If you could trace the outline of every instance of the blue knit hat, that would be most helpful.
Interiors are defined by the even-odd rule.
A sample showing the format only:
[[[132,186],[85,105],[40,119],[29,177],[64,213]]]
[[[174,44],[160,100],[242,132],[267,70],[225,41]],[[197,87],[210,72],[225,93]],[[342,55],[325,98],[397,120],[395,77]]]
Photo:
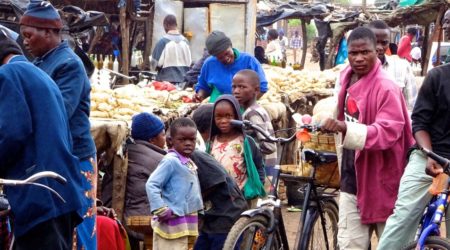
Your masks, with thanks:
[[[156,136],[164,130],[164,125],[160,118],[154,115],[149,113],[144,112],[133,116],[132,120],[131,133],[133,139],[137,140],[141,140],[148,141]]]
[[[20,25],[24,25],[38,28],[42,28],[61,29],[63,25],[61,18],[57,11],[50,2],[38,0],[31,0],[29,5],[28,5],[27,9],[23,15],[20,20]]]

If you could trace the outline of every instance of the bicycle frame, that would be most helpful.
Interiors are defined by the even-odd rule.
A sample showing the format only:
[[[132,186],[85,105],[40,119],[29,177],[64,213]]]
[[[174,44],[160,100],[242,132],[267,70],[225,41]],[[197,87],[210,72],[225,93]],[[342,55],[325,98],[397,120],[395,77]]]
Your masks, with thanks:
[[[313,167],[309,177],[307,179],[305,194],[303,204],[303,211],[301,219],[301,237],[296,240],[296,249],[307,249],[309,244],[309,237],[305,239],[304,236],[309,236],[311,232],[311,228],[304,227],[307,225],[314,219],[318,212],[320,217],[323,232],[327,249],[329,249],[329,240],[327,235],[323,209],[322,204],[323,201],[328,198],[318,194],[316,186],[314,182],[317,168],[320,164],[319,154],[321,154],[311,150],[306,151],[311,154],[309,157]],[[315,206],[312,206],[311,201],[315,202]],[[337,159],[336,154],[333,156]]]
[[[240,215],[242,216],[253,217],[257,215],[263,215],[268,219],[269,223],[269,227],[267,228],[267,232],[269,235],[266,242],[266,246],[271,246],[275,235],[276,235],[275,231],[278,229],[284,249],[288,250],[289,246],[287,238],[286,231],[284,227],[284,223],[281,211],[281,201],[278,199],[277,190],[280,174],[280,166],[276,165],[274,169],[273,179],[272,179],[269,193],[267,199],[258,199],[257,208],[245,211]]]
[[[447,209],[448,205],[449,186],[450,178],[445,182],[444,190],[438,195],[433,197],[426,208],[423,215],[421,220],[422,222],[421,227],[416,235],[417,241],[417,245],[416,249],[418,248],[422,250],[424,247],[426,239],[430,236],[440,236],[440,227],[444,214]],[[444,169],[445,173],[449,174],[449,160],[437,155],[430,150],[425,148],[420,149],[429,157],[433,159],[439,163]]]
[[[296,242],[297,249],[305,249],[308,247],[309,235],[311,228],[305,228],[305,225],[310,225],[305,221],[315,219],[318,212],[321,219],[322,229],[328,249],[329,240],[327,235],[323,209],[321,204],[324,200],[328,202],[328,198],[318,194],[316,186],[314,182],[315,178],[316,169],[319,165],[337,160],[336,154],[324,152],[316,152],[312,150],[305,150],[307,156],[305,156],[307,162],[310,162],[314,167],[308,180],[303,209],[301,227],[304,235],[308,236],[306,240],[302,237],[297,237]],[[258,215],[266,217],[268,221],[268,225],[266,231],[268,235],[265,246],[271,247],[275,236],[279,235],[284,249],[289,249],[287,238],[282,215],[280,201],[277,196],[277,189],[280,176],[285,176],[280,173],[280,167],[278,164],[275,168],[269,194],[267,199],[258,199],[257,208],[245,212],[240,215],[251,218]],[[247,127],[255,130],[262,134],[269,141],[278,143],[289,142],[295,138],[295,134],[289,138],[276,138],[270,135],[265,131],[248,121],[242,121],[232,120],[231,124],[235,126]],[[318,128],[310,125],[304,125],[303,128],[309,131],[314,131]],[[312,206],[310,199],[318,205]],[[299,239],[301,243],[297,243]]]
[[[448,198],[449,190],[448,190],[450,178],[446,183],[445,189],[438,195],[433,197],[426,209],[422,218],[422,225],[420,229],[417,234],[418,239],[417,242],[417,246],[420,249],[424,249],[426,239],[430,236],[441,236],[440,227],[443,217],[448,206]]]

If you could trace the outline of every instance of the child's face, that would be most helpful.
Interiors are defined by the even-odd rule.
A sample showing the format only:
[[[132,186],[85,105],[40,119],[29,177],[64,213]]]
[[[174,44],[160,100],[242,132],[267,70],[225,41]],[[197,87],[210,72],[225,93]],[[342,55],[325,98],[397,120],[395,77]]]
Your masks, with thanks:
[[[230,123],[231,119],[237,119],[236,114],[235,116],[235,111],[231,103],[227,101],[220,101],[216,106],[214,112],[214,121],[216,125],[222,133],[230,133],[233,129]]]
[[[196,145],[196,138],[197,132],[196,128],[192,127],[181,127],[177,129],[175,134],[170,136],[172,146],[176,151],[184,156],[189,157],[194,150]]]
[[[232,83],[232,92],[238,101],[240,105],[245,107],[253,101],[254,101],[259,91],[259,89],[256,84],[251,83],[249,77],[248,77],[244,75],[238,74],[234,76]]]

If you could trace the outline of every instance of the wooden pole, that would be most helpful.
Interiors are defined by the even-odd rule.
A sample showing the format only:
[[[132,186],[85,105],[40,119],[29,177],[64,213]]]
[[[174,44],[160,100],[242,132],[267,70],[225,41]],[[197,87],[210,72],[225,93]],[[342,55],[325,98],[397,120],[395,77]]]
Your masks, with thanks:
[[[150,14],[148,18],[146,19],[145,24],[145,41],[144,60],[144,67],[145,69],[149,69],[150,67],[149,56],[151,55],[152,51],[151,52],[152,44],[153,24],[154,12],[154,8],[152,7],[150,11]]]
[[[302,37],[303,46],[302,47],[301,67],[303,70],[304,65],[305,65],[307,50],[307,43],[308,39],[307,35],[306,24],[305,20],[301,19]],[[296,63],[295,61],[294,63]]]
[[[426,25],[425,26],[424,35],[424,39],[422,44],[422,48],[421,51],[423,56],[421,58],[421,66],[422,70],[421,74],[423,77],[426,72],[424,72],[425,65],[425,62],[428,62],[428,57],[427,55],[428,47],[431,47],[431,44],[428,43],[430,35],[430,24]]]
[[[122,70],[121,72],[125,75],[129,75],[129,43],[130,41],[129,36],[129,32],[127,18],[127,13],[126,6],[120,8],[120,20],[122,44]],[[129,83],[128,79],[123,79],[123,80],[124,85]]]
[[[362,0],[362,6],[363,12],[366,12],[366,9],[367,5],[366,0]]]
[[[432,43],[440,40],[440,36],[442,35],[442,31],[441,20],[446,10],[446,6],[442,6],[439,11],[437,17],[435,21],[435,28],[433,32],[433,34],[428,40],[428,45],[426,54],[424,60],[425,58],[424,64],[422,70],[422,75],[426,75],[428,67],[429,67],[429,59],[431,55],[431,51]]]

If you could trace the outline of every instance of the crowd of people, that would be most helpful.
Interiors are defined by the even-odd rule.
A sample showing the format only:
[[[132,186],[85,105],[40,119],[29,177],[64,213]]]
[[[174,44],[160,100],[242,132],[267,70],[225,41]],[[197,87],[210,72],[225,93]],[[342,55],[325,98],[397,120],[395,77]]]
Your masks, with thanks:
[[[206,40],[204,57],[192,66],[188,40],[180,34],[175,16],[167,15],[163,23],[166,34],[156,45],[152,55],[152,68],[158,71],[157,79],[181,85],[187,82],[195,84],[194,102],[202,102],[209,97],[209,103],[201,103],[190,117],[178,118],[167,127],[157,115],[144,112],[134,115],[131,124],[131,137],[127,139],[128,166],[124,214],[125,219],[134,216],[150,216],[153,233],[153,249],[189,249],[189,242],[194,242],[194,249],[221,249],[231,228],[242,212],[256,206],[256,200],[267,195],[264,185],[278,161],[277,144],[265,141],[261,134],[233,126],[231,120],[249,120],[270,134],[274,133],[270,116],[257,100],[268,91],[268,83],[260,63],[254,56],[236,49],[227,35],[220,31],[211,31]],[[343,69],[335,86],[335,115],[319,121],[322,129],[338,135],[336,151],[339,155],[341,172],[339,203],[338,249],[369,249],[372,232],[376,233],[379,239],[378,250],[399,249],[413,238],[422,212],[430,198],[427,190],[433,177],[443,172],[442,167],[419,151],[421,147],[431,149],[443,157],[450,158],[450,103],[449,64],[437,67],[428,73],[421,88],[417,91],[408,60],[413,30],[401,40],[397,57],[389,55],[389,27],[382,21],[373,21],[366,26],[354,29],[347,39],[348,65]],[[116,249],[125,249],[122,239],[123,232],[114,220],[102,215],[110,213],[96,207],[97,162],[95,145],[90,133],[89,115],[91,86],[81,60],[61,37],[62,21],[56,9],[48,2],[32,0],[20,21],[20,32],[25,49],[36,58],[30,63],[23,55],[23,51],[7,31],[0,29],[0,178],[22,179],[41,171],[54,171],[68,180],[65,186],[48,179],[42,183],[57,191],[65,199],[64,204],[49,191],[36,187],[5,187],[13,219],[13,249],[72,249],[75,243],[77,249],[107,249],[116,243]],[[267,55],[286,57],[286,47],[300,49],[301,41],[297,31],[289,44],[283,32],[270,29]],[[138,249],[144,235],[125,226],[126,234],[131,249]],[[450,40],[450,10],[444,14],[443,26]],[[118,238],[119,243],[108,240]]]

